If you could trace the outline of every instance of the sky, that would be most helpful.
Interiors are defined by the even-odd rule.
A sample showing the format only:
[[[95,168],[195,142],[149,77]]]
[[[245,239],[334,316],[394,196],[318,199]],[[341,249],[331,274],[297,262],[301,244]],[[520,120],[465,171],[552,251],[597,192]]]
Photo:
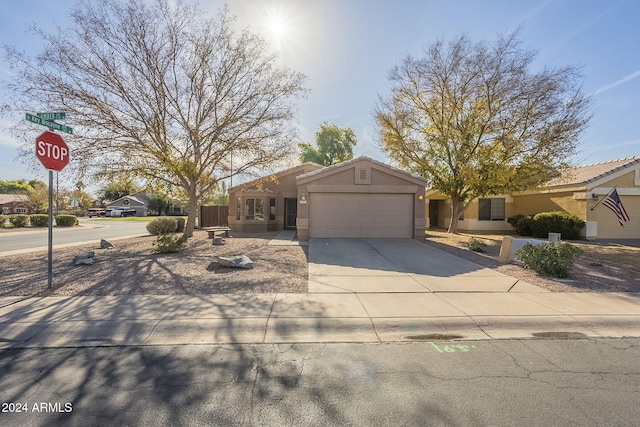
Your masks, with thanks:
[[[578,156],[571,161],[576,165],[587,164],[640,155],[640,42],[640,3],[636,0],[295,0],[228,0],[226,4],[236,18],[235,26],[261,34],[278,53],[280,62],[307,76],[308,98],[299,101],[296,121],[302,142],[315,142],[315,133],[323,122],[354,129],[358,143],[354,150],[354,156],[365,155],[384,162],[390,161],[379,149],[372,111],[379,96],[388,94],[388,72],[405,55],[420,56],[426,47],[438,40],[450,40],[464,33],[476,40],[492,40],[521,26],[520,37],[525,47],[540,51],[533,65],[533,71],[549,66],[576,65],[582,67],[583,90],[593,96],[593,117],[588,128],[581,136]],[[65,27],[70,23],[68,16],[74,1],[62,0],[31,0],[27,2],[0,0],[0,45],[12,45],[33,55],[43,49],[43,43],[26,29],[32,23],[45,30],[52,30],[55,24]],[[13,124],[0,109],[0,180],[45,178],[46,170],[35,172],[17,160],[19,141],[10,135],[9,129]],[[224,6],[224,1],[201,0],[200,9],[214,13]],[[8,65],[0,60],[0,81],[9,78]],[[33,139],[46,129],[33,124]],[[0,92],[0,106],[7,101],[6,94]]]

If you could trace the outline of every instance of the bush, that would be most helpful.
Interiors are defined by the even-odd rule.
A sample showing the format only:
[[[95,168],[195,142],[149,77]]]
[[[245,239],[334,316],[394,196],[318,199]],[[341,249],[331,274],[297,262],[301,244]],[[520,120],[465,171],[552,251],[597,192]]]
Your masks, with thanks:
[[[576,216],[563,211],[556,212],[547,212],[536,214],[533,218],[531,226],[533,236],[543,238],[547,238],[549,233],[561,233],[561,238],[568,240],[576,240],[580,238],[580,232],[585,225],[585,222]]]
[[[176,218],[177,224],[176,232],[182,233],[184,231],[185,225],[186,220],[182,217],[178,217]]]
[[[55,221],[57,226],[70,227],[77,225],[78,225],[79,222],[77,217],[73,215],[66,215],[60,214],[62,215],[56,215],[55,217]]]
[[[48,226],[48,214],[32,214],[34,215],[30,215],[29,220],[31,225],[37,227],[41,227]]]
[[[523,247],[516,251],[516,258],[522,261],[526,267],[532,269],[542,275],[563,278],[568,276],[572,266],[575,261],[582,252],[582,250],[574,246],[567,243],[554,243],[534,245],[528,243]]]
[[[486,251],[483,249],[487,246],[486,243],[481,240],[474,238],[476,237],[471,237],[467,244],[468,248],[473,251],[482,253]]]
[[[6,218],[5,217],[4,215],[0,214],[0,228],[3,228],[5,223]]]
[[[146,228],[150,234],[158,236],[173,233],[177,231],[178,225],[178,221],[174,218],[163,218],[165,217],[155,219],[147,224]]]
[[[158,236],[156,240],[153,244],[152,252],[161,254],[176,253],[182,250],[186,247],[187,239],[185,236],[178,236],[174,234],[163,234]]]
[[[29,216],[25,214],[16,214],[14,215],[10,215],[9,217],[9,221],[13,226],[17,228],[20,227],[26,227],[29,223]]]
[[[525,236],[532,236],[532,230],[533,216],[531,215],[527,216],[520,214],[513,216],[508,218],[507,221],[515,230],[518,235]]]

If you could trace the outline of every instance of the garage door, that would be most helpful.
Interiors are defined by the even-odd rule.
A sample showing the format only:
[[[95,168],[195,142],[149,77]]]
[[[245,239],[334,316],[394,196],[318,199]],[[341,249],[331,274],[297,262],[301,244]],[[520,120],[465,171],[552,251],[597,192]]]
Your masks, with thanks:
[[[350,193],[310,193],[309,232],[311,238],[412,238],[414,218],[413,194],[372,194]]]

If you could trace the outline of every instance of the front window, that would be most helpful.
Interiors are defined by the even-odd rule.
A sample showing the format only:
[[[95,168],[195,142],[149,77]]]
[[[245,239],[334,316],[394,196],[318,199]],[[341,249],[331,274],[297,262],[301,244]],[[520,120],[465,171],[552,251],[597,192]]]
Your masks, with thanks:
[[[491,221],[492,220],[505,220],[505,198],[493,198],[491,199],[479,199],[478,203],[479,207],[478,219]]]
[[[247,198],[245,201],[245,219],[248,220],[260,220],[260,221],[264,220],[264,199],[256,198]]]
[[[22,205],[17,205],[14,210],[16,214],[25,214],[27,213],[27,209],[26,207]]]

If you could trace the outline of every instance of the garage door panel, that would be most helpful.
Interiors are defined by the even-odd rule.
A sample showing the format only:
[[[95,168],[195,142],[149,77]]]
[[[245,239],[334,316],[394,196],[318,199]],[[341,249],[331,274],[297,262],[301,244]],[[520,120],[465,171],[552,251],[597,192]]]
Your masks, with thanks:
[[[365,193],[361,194],[345,193],[311,193],[310,198],[309,225],[311,238],[413,238],[413,194],[373,194]]]

